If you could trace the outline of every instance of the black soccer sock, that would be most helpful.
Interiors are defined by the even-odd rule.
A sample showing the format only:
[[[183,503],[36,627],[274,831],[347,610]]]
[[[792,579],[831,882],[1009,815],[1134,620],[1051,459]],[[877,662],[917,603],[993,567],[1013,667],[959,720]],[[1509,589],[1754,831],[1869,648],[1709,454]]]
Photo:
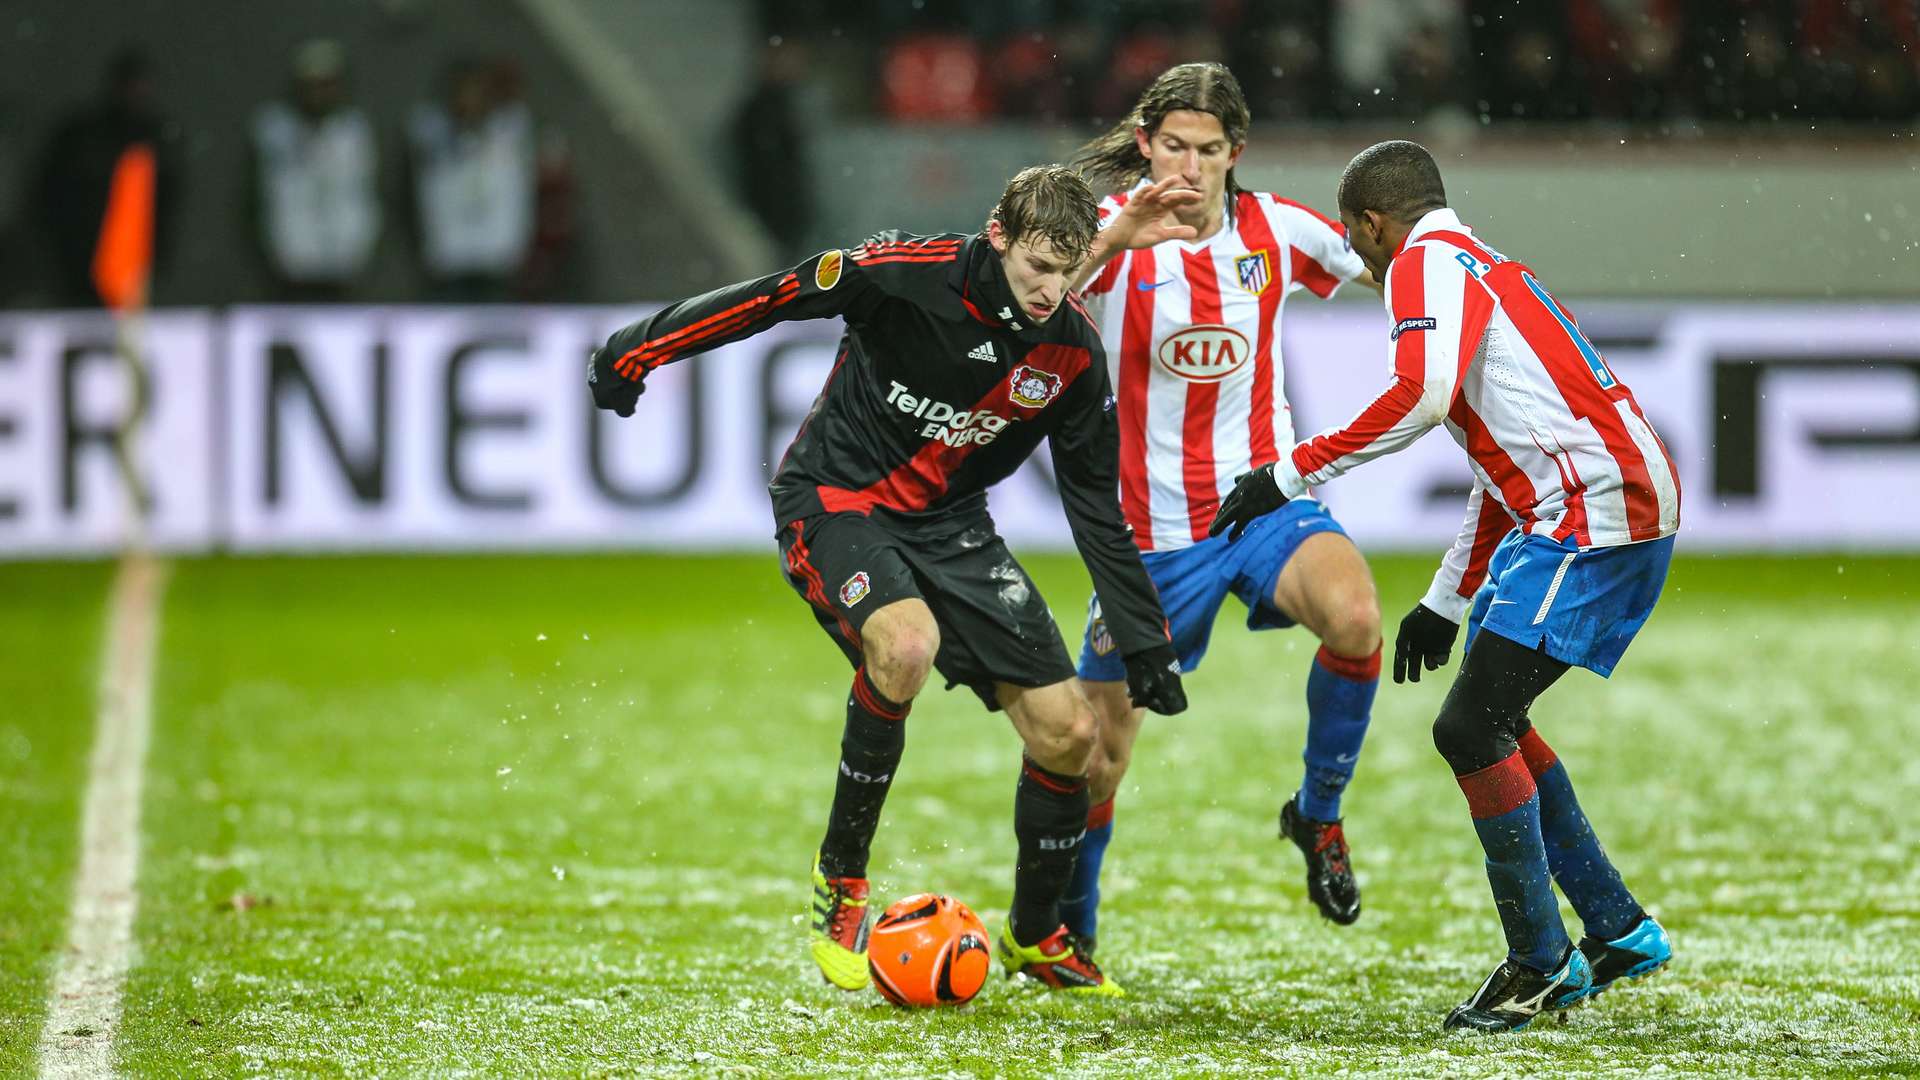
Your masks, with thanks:
[[[821,872],[828,877],[866,877],[870,845],[890,786],[903,754],[904,722],[912,703],[898,704],[880,694],[862,666],[855,674],[848,702],[838,777],[826,835],[820,849]]]
[[[1032,946],[1050,935],[1061,925],[1059,903],[1072,878],[1079,844],[1085,833],[1089,806],[1086,777],[1055,774],[1025,756],[1017,788],[1014,821],[1019,850],[1010,919],[1013,939],[1022,946]]]

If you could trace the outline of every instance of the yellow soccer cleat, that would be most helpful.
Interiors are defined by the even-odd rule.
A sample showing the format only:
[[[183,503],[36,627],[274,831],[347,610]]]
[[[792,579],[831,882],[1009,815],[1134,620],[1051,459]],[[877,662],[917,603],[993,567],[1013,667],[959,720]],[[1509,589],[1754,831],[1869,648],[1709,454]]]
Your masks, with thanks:
[[[854,991],[865,989],[870,983],[867,948],[870,926],[867,901],[868,883],[865,878],[827,878],[822,874],[817,856],[812,872],[813,898],[810,907],[810,953],[827,981],[845,990]]]
[[[1014,941],[1010,921],[1003,928],[998,944],[998,953],[1009,977],[1019,974],[1036,980],[1047,986],[1080,994],[1113,997],[1125,997],[1125,990],[1104,974],[1091,958],[1076,948],[1076,940],[1064,925],[1034,946],[1020,946]]]

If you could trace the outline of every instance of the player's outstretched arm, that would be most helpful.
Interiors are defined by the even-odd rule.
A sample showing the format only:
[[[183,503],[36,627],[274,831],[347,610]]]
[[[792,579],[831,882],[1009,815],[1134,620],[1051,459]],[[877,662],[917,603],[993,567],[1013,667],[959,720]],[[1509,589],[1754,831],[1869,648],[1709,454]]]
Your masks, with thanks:
[[[734,284],[678,302],[615,332],[591,357],[587,378],[596,406],[631,416],[647,375],[660,366],[752,336],[779,322],[854,314],[875,301],[875,290],[866,273],[843,251],[835,249],[810,258],[794,268],[753,280]]]
[[[1172,215],[1175,210],[1198,205],[1202,198],[1201,192],[1178,186],[1184,183],[1179,176],[1172,176],[1132,194],[1118,212],[1114,213],[1096,236],[1091,252],[1072,288],[1077,292],[1096,276],[1105,265],[1123,251],[1154,246],[1168,240],[1194,240],[1198,233],[1193,227],[1180,224]]]
[[[1393,320],[1388,346],[1394,381],[1347,424],[1327,430],[1296,445],[1274,465],[1274,479],[1279,491],[1289,499],[1302,497],[1311,486],[1324,483],[1372,459],[1404,449],[1446,419],[1458,383],[1460,350],[1466,337],[1476,345],[1486,325],[1484,312],[1475,327],[1466,327],[1465,289],[1471,287],[1457,264],[1425,245],[1410,248],[1395,259],[1388,270],[1388,307]]]
[[[1094,361],[1063,397],[1062,420],[1049,436],[1049,446],[1064,510],[1080,553],[1099,596],[1108,627],[1126,663],[1129,693],[1135,705],[1163,715],[1174,715],[1186,709],[1186,699],[1160,598],[1145,570],[1118,503],[1118,436],[1104,358],[1096,347]]]

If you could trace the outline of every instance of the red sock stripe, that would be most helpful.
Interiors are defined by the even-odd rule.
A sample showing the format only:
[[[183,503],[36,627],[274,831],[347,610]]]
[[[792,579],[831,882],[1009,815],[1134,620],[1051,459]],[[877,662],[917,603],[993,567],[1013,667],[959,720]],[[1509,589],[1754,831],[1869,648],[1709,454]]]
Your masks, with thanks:
[[[863,709],[879,718],[896,721],[905,719],[910,709],[911,703],[896,706],[883,699],[862,664],[855,674],[852,686],[853,695]]]
[[[1381,662],[1381,649],[1379,645],[1366,657],[1347,657],[1336,654],[1323,645],[1316,654],[1314,662],[1331,673],[1349,680],[1359,682],[1376,681],[1380,678]]]
[[[1085,827],[1090,830],[1102,828],[1110,824],[1114,817],[1114,797],[1110,797],[1102,802],[1090,806]]]
[[[1085,777],[1069,777],[1053,773],[1039,766],[1029,758],[1023,756],[1023,770],[1026,776],[1050,790],[1060,794],[1073,794],[1083,789],[1086,783]]]
[[[1537,778],[1554,765],[1558,761],[1556,752],[1545,742],[1536,729],[1530,728],[1518,741],[1519,751],[1523,756],[1532,777]]]
[[[1492,766],[1455,778],[1467,798],[1472,818],[1479,819],[1496,817],[1514,810],[1533,797],[1536,791],[1534,780],[1521,753],[1517,749],[1513,754]]]

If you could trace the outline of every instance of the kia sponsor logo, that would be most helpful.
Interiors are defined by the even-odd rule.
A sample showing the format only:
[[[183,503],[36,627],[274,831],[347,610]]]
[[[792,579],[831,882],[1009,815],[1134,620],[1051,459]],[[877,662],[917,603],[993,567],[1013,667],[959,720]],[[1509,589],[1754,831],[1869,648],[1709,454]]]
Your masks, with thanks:
[[[1187,328],[1164,339],[1156,352],[1157,363],[1168,373],[1184,379],[1202,382],[1218,381],[1238,370],[1245,364],[1251,352],[1250,344],[1246,336],[1229,327],[1215,324],[1204,324]]]

